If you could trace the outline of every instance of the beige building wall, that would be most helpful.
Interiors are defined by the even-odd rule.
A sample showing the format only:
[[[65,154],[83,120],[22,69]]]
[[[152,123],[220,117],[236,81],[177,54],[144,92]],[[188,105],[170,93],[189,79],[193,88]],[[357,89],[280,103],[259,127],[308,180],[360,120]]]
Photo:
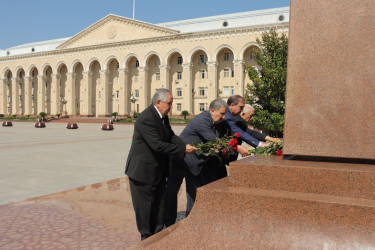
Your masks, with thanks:
[[[256,47],[256,39],[263,32],[274,26],[279,32],[288,32],[288,23],[273,26],[249,27],[181,34],[174,31],[128,19],[124,20],[108,16],[65,42],[55,50],[14,56],[0,57],[0,114],[37,114],[42,111],[52,115],[66,111],[68,115],[91,116],[109,116],[113,111],[125,116],[135,111],[140,112],[150,104],[152,95],[156,88],[169,88],[174,96],[173,115],[178,115],[184,110],[196,115],[206,108],[212,100],[219,97],[225,99],[234,93],[243,95],[246,84],[250,81],[242,67],[242,63],[256,65],[251,51]],[[136,98],[135,104],[130,101],[131,95]],[[120,32],[123,28],[127,32]]]

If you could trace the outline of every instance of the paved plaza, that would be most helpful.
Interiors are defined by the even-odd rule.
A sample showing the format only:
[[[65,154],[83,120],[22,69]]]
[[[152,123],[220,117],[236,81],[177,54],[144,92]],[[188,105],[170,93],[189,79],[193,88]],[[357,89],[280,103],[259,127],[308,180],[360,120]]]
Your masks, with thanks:
[[[0,173],[0,185],[2,189],[0,196],[0,205],[48,194],[118,178],[124,177],[124,169],[133,133],[134,124],[116,124],[113,131],[101,131],[101,124],[95,123],[80,123],[78,130],[66,129],[64,123],[46,123],[46,128],[35,128],[31,122],[14,122],[14,127],[0,127],[0,156],[1,162]],[[177,135],[183,130],[184,126],[177,126],[173,128]]]

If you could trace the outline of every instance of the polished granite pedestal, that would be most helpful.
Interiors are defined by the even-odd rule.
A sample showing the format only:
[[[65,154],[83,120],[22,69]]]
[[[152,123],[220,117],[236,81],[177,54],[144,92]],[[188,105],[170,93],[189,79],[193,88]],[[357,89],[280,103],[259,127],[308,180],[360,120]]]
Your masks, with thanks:
[[[228,177],[198,189],[197,198],[194,208],[186,219],[138,244],[132,248],[139,249],[245,249],[375,249],[375,165],[298,161],[284,160],[280,157],[265,157],[260,156],[246,158],[230,164]]]

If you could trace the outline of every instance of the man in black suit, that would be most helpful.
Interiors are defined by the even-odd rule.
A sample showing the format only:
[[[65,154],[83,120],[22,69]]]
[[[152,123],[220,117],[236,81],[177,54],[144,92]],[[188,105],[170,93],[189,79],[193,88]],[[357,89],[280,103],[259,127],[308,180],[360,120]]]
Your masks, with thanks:
[[[186,215],[188,215],[194,204],[196,196],[196,191],[198,187],[226,176],[226,168],[224,162],[217,157],[206,157],[196,152],[194,154],[186,155],[184,159],[180,159],[172,156],[171,159],[167,188],[167,198],[165,218],[165,224],[167,227],[175,223],[177,215],[177,195],[184,177],[186,182],[187,204]],[[193,118],[180,135],[180,138],[186,143],[192,144],[194,140],[197,143],[204,142],[204,143],[225,135],[224,126],[216,126],[223,121],[228,105],[223,99],[216,99],[210,103],[209,110],[205,111]],[[248,151],[239,145],[238,150],[245,155]]]
[[[125,174],[129,176],[129,182],[133,205],[135,211],[137,226],[143,240],[163,229],[164,223],[165,196],[166,186],[166,180],[168,173],[169,159],[169,155],[173,155],[177,157],[183,158],[185,153],[190,154],[197,150],[195,147],[185,143],[177,136],[176,136],[171,128],[167,114],[172,107],[173,97],[170,91],[166,89],[157,89],[152,99],[152,104],[143,111],[137,119],[134,126],[134,132],[131,146],[127,160]]]
[[[253,107],[249,104],[245,104],[244,108],[239,116],[235,116],[233,117],[235,121],[237,126],[250,135],[260,141],[264,142],[269,141],[277,143],[281,141],[279,138],[275,138],[267,135],[264,133],[259,132],[255,130],[248,128],[248,125],[253,118],[255,114],[255,111]]]

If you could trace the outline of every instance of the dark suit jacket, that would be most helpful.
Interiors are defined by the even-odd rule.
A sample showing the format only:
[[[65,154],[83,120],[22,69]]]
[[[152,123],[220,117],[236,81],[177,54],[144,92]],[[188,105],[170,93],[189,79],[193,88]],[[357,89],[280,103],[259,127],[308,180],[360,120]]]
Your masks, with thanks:
[[[185,154],[186,146],[181,139],[176,136],[170,126],[168,116],[163,118],[164,120],[164,125],[158,113],[153,105],[151,105],[143,111],[137,119],[134,126],[134,132],[131,146],[127,160],[125,172],[126,175],[135,180],[144,183],[154,185],[158,184],[162,179],[167,177],[169,162],[169,155],[174,155],[180,158],[183,158]]]
[[[230,134],[233,135],[236,133],[238,133],[240,134],[240,138],[248,144],[254,147],[256,147],[259,145],[259,141],[252,136],[247,133],[236,125],[235,119],[231,112],[230,111],[229,107],[225,115],[224,121],[226,122],[230,129]]]
[[[260,141],[266,141],[266,134],[258,132],[254,130],[248,128],[248,125],[246,121],[239,115],[235,116],[232,116],[232,118],[235,122],[235,123],[239,128],[247,133],[256,139]],[[240,141],[237,142],[240,143]],[[241,141],[242,143],[242,138]]]
[[[209,111],[203,111],[202,113],[193,118],[185,128],[180,135],[180,138],[187,144],[191,144],[195,141],[197,144],[201,142],[206,142],[214,139],[217,137],[221,137],[224,135],[224,131],[215,129],[215,125],[211,115]],[[189,154],[185,155],[185,162],[190,172],[194,175],[199,175],[208,158],[204,156],[200,155],[198,151],[193,154]]]

